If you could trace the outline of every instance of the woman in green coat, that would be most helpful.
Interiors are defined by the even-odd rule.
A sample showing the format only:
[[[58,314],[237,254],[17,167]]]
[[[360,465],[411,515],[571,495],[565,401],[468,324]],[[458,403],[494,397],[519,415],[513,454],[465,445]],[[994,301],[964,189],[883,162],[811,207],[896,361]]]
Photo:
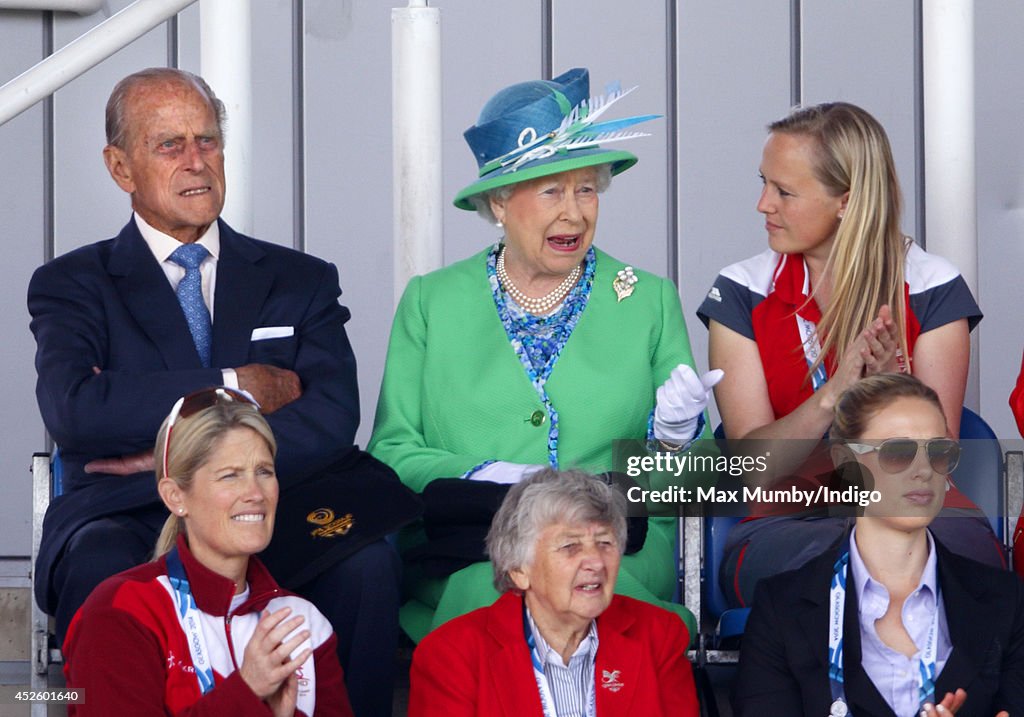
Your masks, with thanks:
[[[598,195],[615,175],[638,161],[631,153],[597,147],[597,141],[640,135],[622,128],[652,116],[598,123],[596,119],[625,92],[590,100],[587,69],[573,69],[551,81],[527,81],[502,90],[486,104],[477,123],[464,134],[480,167],[480,178],[457,195],[455,206],[476,211],[505,230],[502,241],[472,257],[410,281],[400,302],[393,325],[370,452],[393,467],[406,484],[421,493],[436,478],[455,478],[499,484],[514,483],[540,466],[601,472],[612,468],[612,442],[617,439],[647,439],[657,450],[680,451],[704,430],[703,411],[719,374],[696,376],[677,290],[669,281],[626,265],[591,246],[598,216]],[[475,563],[442,579],[416,580],[401,616],[403,628],[416,642],[437,624],[497,600],[489,563]],[[684,607],[668,603],[675,582],[674,521],[652,518],[643,548],[623,561],[616,592],[673,608],[696,634],[693,618]]]

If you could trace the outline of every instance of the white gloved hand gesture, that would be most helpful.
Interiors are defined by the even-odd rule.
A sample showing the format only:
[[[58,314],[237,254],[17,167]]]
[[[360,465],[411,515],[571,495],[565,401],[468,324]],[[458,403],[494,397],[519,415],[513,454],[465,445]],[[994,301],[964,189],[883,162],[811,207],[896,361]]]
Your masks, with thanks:
[[[711,389],[724,377],[724,372],[719,369],[712,370],[699,377],[687,364],[680,364],[672,372],[664,384],[657,389],[654,419],[654,434],[657,439],[681,445],[695,438],[698,419],[705,409],[710,399]]]
[[[478,481],[488,481],[503,484],[516,484],[528,475],[545,467],[540,465],[520,464],[502,461],[489,464],[471,474],[468,479]]]

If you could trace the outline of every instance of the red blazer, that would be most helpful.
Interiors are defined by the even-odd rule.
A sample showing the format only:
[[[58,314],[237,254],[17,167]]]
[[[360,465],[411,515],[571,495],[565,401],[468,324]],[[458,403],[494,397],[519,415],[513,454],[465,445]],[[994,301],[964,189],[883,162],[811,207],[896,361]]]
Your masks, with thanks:
[[[424,638],[413,655],[408,717],[542,717],[542,708],[523,631],[522,597],[508,592],[491,605],[445,623]],[[652,605],[617,595],[597,621],[599,645],[595,667],[597,716],[696,717],[699,711],[691,667],[684,654],[689,641],[686,628],[680,617]]]

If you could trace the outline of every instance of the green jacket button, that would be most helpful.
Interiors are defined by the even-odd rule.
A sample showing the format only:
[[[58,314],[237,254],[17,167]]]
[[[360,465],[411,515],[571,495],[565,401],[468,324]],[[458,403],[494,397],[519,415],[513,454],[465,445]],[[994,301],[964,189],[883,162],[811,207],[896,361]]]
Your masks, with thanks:
[[[544,412],[540,410],[536,410],[530,417],[530,421],[533,426],[537,427],[541,426],[544,422],[546,417]]]

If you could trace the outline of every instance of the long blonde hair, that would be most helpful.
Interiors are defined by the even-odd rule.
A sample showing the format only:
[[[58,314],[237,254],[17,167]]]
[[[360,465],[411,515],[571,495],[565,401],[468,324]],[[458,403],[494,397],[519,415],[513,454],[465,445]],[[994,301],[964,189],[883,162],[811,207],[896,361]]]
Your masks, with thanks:
[[[167,474],[184,492],[189,490],[196,471],[207,462],[223,437],[232,430],[243,428],[254,430],[266,443],[272,456],[276,457],[276,442],[270,427],[254,405],[243,402],[226,402],[213,405],[186,418],[179,418],[174,424],[167,460]],[[166,520],[157,541],[153,559],[155,560],[168,552],[174,547],[177,536],[186,532],[184,518],[171,513]],[[164,477],[164,437],[168,428],[169,416],[162,424],[157,436],[154,453],[156,479],[158,484]]]
[[[906,329],[905,285],[905,257],[909,242],[900,229],[902,199],[889,142],[883,127],[868,112],[850,103],[834,102],[795,110],[788,116],[769,125],[769,131],[809,137],[814,140],[815,176],[834,197],[850,193],[824,271],[831,279],[832,294],[817,328],[822,350],[807,376],[811,376],[828,354],[839,360],[861,332],[873,321],[882,305],[888,304],[898,333],[898,345],[908,368],[910,359]]]

